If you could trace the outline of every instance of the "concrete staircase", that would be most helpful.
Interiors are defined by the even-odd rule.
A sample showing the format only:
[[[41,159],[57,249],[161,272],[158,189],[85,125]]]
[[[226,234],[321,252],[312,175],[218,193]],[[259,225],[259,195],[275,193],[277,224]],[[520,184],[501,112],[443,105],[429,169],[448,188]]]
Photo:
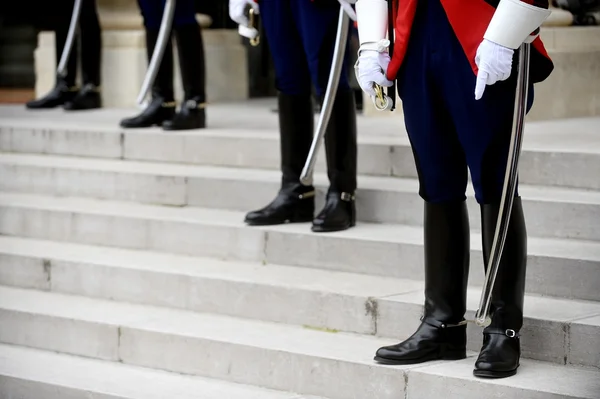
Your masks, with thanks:
[[[359,117],[359,225],[350,231],[321,235],[311,233],[307,224],[251,228],[242,223],[244,212],[269,202],[279,185],[277,122],[270,100],[209,107],[209,130],[167,134],[158,129],[122,131],[115,126],[132,110],[106,110],[66,115],[59,111],[31,113],[13,106],[0,109],[0,398],[47,399],[79,398],[124,399],[170,398],[295,399],[507,398],[600,399],[600,118],[528,123],[521,169],[521,188],[530,236],[525,325],[522,331],[523,360],[518,376],[493,382],[472,377],[473,362],[481,343],[481,329],[469,326],[469,359],[399,367],[380,366],[372,361],[375,349],[409,336],[418,324],[423,301],[422,203],[417,193],[413,159],[401,120]],[[474,316],[483,279],[477,204],[470,200],[472,228],[472,269],[468,316]],[[321,206],[326,185],[322,153],[316,178]]]

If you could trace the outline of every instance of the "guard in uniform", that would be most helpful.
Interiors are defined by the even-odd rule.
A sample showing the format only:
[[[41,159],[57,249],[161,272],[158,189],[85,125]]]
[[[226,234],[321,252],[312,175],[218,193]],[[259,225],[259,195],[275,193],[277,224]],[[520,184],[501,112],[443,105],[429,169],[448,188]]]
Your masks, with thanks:
[[[413,151],[420,181],[420,195],[424,201],[425,291],[424,314],[417,332],[397,345],[379,348],[374,359],[385,364],[410,364],[439,359],[461,359],[466,357],[466,326],[464,322],[470,250],[469,224],[465,193],[470,169],[476,200],[480,205],[484,259],[487,264],[495,230],[508,155],[515,97],[518,48],[532,32],[536,31],[549,13],[547,0],[473,0],[467,3],[455,0],[402,0],[393,7],[396,38],[392,60],[385,49],[389,7],[385,0],[357,0],[356,7],[361,48],[356,69],[361,88],[374,97],[373,83],[389,87],[396,82],[403,106],[406,127]],[[519,331],[522,326],[527,250],[527,238],[522,204],[517,192],[511,215],[507,237],[492,297],[492,324],[483,330],[483,345],[474,369],[475,376],[495,378],[506,377],[516,373],[520,355]],[[532,46],[530,83],[540,82],[548,77],[554,67],[538,37]],[[531,87],[528,107],[532,106],[533,92]]]
[[[174,62],[172,42],[169,40],[164,52],[152,90],[152,100],[146,109],[140,114],[132,118],[128,118],[121,121],[121,126],[127,128],[135,128],[148,127],[156,125],[161,126],[166,130],[182,130],[204,128],[206,124],[205,62],[203,40],[200,27],[195,18],[195,7],[194,0],[177,0],[173,20],[173,30],[178,50],[180,70],[183,84],[184,100],[177,114],[174,96]],[[145,26],[148,62],[150,61],[157,42],[165,4],[165,0],[138,0]]]
[[[345,230],[355,225],[355,204],[357,148],[355,98],[349,85],[346,65],[342,70],[336,98],[324,139],[330,185],[326,197],[326,203],[322,211],[315,217],[314,188],[301,185],[299,179],[312,142],[314,125],[314,110],[311,98],[311,82],[321,103],[324,97],[332,64],[340,5],[337,0],[261,0],[258,4],[250,0],[230,0],[230,17],[243,27],[248,27],[248,20],[243,11],[249,5],[259,12],[275,66],[279,119],[282,180],[280,189],[275,199],[265,207],[247,214],[245,220],[248,225],[271,225],[289,222],[312,222],[312,231],[319,232]]]
[[[79,35],[76,35],[67,65],[67,76],[57,76],[54,88],[45,96],[39,99],[31,101],[26,104],[27,109],[46,109],[61,106],[66,110],[84,110],[100,108],[102,104],[100,91],[101,39],[101,31],[97,13],[95,0],[84,0],[81,5],[79,25]],[[54,3],[52,7],[52,28],[55,34],[56,63],[59,63],[66,42],[74,5],[74,1],[60,1]],[[82,85],[80,89],[76,84],[77,68],[79,53],[81,57]],[[39,16],[46,19],[49,15]]]

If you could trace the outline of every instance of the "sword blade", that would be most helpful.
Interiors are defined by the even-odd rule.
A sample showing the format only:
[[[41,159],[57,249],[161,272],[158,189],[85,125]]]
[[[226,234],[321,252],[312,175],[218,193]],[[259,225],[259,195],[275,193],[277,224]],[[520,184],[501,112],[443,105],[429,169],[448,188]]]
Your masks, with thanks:
[[[484,327],[490,325],[491,321],[489,314],[493,290],[508,230],[518,175],[518,165],[522,143],[528,93],[529,79],[530,43],[526,42],[521,45],[515,99],[515,105],[513,117],[513,123],[509,151],[499,212],[492,246],[489,258],[486,276],[480,300],[480,304],[475,316],[475,324]]]
[[[349,28],[349,18],[343,7],[340,7],[336,40],[333,57],[333,61],[330,73],[322,108],[319,117],[316,135],[314,136],[308,156],[299,181],[305,186],[309,186],[313,184],[313,175],[319,149],[322,143],[331,115],[336,96],[344,60]]]
[[[168,40],[171,40],[171,28],[176,4],[176,0],[166,0],[159,33],[149,66],[143,81],[137,100],[138,105],[142,105],[156,78],[160,64],[161,63]]]
[[[67,63],[73,48],[75,35],[78,29],[79,25],[79,21],[81,10],[81,6],[82,0],[75,0],[72,15],[68,32],[66,40],[57,69],[57,75],[64,77],[66,76],[68,72],[66,68]]]

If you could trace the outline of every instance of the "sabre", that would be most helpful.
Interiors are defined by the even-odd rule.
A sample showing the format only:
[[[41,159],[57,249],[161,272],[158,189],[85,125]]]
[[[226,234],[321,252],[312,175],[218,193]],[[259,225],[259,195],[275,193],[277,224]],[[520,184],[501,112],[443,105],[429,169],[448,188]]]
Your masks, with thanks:
[[[321,112],[319,118],[316,135],[313,139],[309,153],[299,181],[304,185],[309,186],[313,184],[313,173],[317,158],[317,154],[323,140],[332,111],[338,87],[343,64],[349,29],[349,17],[342,6],[340,8],[336,41],[334,50],[333,61]]]
[[[176,2],[176,0],[166,0],[162,19],[158,37],[149,66],[140,90],[137,100],[138,105],[142,106],[145,99],[156,78],[160,64],[161,63],[168,40],[171,40],[171,31]]]
[[[499,212],[493,241],[479,307],[475,315],[475,323],[482,328],[491,325],[491,318],[489,314],[492,294],[507,234],[517,181],[519,160],[523,136],[524,123],[528,93],[529,79],[529,66],[532,36],[521,45],[515,99],[515,103],[508,161],[507,163]]]
[[[61,56],[57,69],[57,75],[63,78],[67,75],[68,71],[66,67],[69,58],[74,44],[75,35],[78,29],[79,24],[79,20],[81,12],[81,6],[82,0],[75,0],[72,15],[68,32],[64,47]]]

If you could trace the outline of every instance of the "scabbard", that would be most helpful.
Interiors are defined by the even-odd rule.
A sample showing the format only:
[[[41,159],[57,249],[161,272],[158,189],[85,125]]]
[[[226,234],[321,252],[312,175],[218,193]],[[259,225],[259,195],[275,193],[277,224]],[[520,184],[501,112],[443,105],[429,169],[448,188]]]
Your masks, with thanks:
[[[75,36],[79,29],[79,21],[81,12],[82,0],[75,0],[71,19],[67,36],[66,40],[57,69],[57,75],[64,78],[69,73],[66,67],[69,58],[71,54],[74,43]]]
[[[492,323],[489,314],[494,286],[507,234],[518,178],[518,167],[521,150],[528,95],[529,81],[529,70],[531,46],[530,42],[524,42],[520,48],[520,53],[512,128],[508,160],[507,162],[499,212],[494,237],[487,267],[487,271],[480,300],[480,304],[475,316],[475,324],[484,327]]]

